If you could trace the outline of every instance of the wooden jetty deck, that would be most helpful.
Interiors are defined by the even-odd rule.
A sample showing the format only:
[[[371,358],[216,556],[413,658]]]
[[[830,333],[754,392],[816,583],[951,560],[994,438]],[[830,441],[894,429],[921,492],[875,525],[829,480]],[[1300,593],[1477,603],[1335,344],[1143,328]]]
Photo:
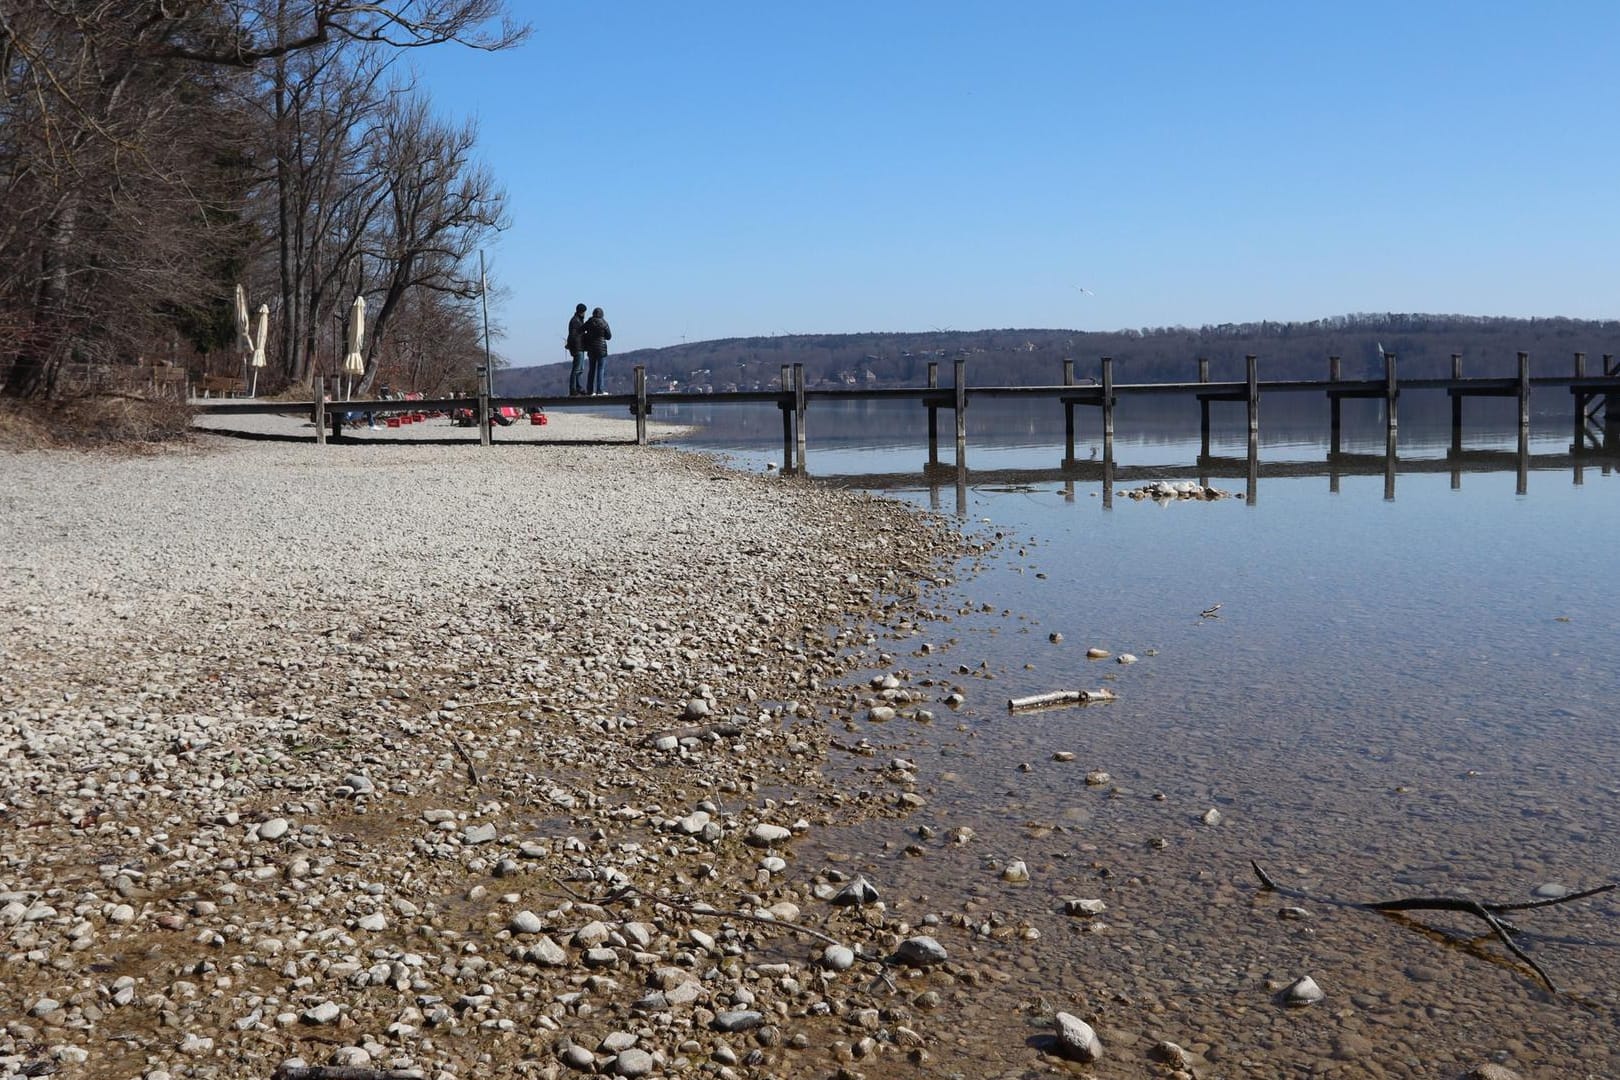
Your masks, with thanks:
[[[1116,384],[1113,359],[1102,357],[1096,378],[1077,380],[1073,361],[1063,361],[1060,383],[1032,386],[969,386],[965,360],[956,360],[952,385],[940,386],[938,363],[929,363],[924,387],[807,388],[803,364],[782,365],[780,388],[715,394],[684,391],[648,392],[645,367],[634,368],[634,392],[581,399],[564,395],[493,396],[399,401],[358,400],[279,402],[238,399],[203,399],[190,402],[200,414],[311,413],[317,442],[359,442],[344,438],[342,418],[350,413],[435,412],[472,408],[477,421],[468,431],[487,446],[495,439],[490,419],[501,406],[526,410],[585,405],[626,407],[635,419],[636,443],[647,442],[647,417],[669,404],[774,405],[781,411],[783,438],[782,469],[788,473],[806,471],[809,412],[813,403],[884,400],[914,401],[928,410],[928,466],[939,467],[939,412],[948,411],[954,420],[955,462],[961,467],[967,460],[966,414],[972,400],[1011,399],[1054,402],[1065,410],[1065,451],[1059,468],[1084,470],[1075,457],[1076,408],[1100,411],[1104,461],[1113,461],[1116,407],[1121,398],[1182,396],[1195,400],[1200,408],[1201,460],[1210,458],[1211,408],[1217,403],[1240,403],[1245,409],[1251,459],[1257,457],[1261,400],[1273,394],[1319,394],[1330,402],[1330,458],[1342,454],[1342,402],[1347,399],[1382,400],[1386,436],[1392,454],[1398,431],[1398,403],[1403,392],[1445,392],[1451,403],[1451,449],[1454,456],[1464,453],[1464,402],[1470,398],[1515,397],[1522,441],[1529,429],[1532,392],[1560,390],[1571,395],[1571,455],[1620,453],[1620,365],[1611,353],[1602,356],[1599,373],[1588,373],[1585,353],[1576,353],[1566,375],[1532,375],[1529,354],[1520,352],[1514,375],[1464,377],[1461,354],[1453,354],[1450,377],[1399,378],[1396,354],[1385,353],[1383,378],[1345,380],[1339,357],[1330,357],[1327,380],[1261,380],[1256,356],[1247,356],[1243,381],[1211,382],[1208,360],[1198,359],[1196,381]]]

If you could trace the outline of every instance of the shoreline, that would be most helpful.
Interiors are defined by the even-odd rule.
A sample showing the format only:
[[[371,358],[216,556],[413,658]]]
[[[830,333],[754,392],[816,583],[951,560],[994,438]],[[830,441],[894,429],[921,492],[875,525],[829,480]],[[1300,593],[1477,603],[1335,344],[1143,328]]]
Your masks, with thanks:
[[[869,662],[867,629],[914,626],[922,595],[967,547],[943,521],[895,502],[728,470],[699,455],[630,446],[502,446],[471,456],[396,444],[336,458],[309,444],[239,443],[203,436],[194,451],[123,459],[39,451],[5,458],[4,677],[0,679],[0,929],[5,935],[0,1068],[8,1074],[43,1056],[95,1076],[268,1076],[283,1061],[420,1069],[424,1075],[552,1074],[584,1064],[625,1076],[715,1067],[742,1075],[836,1069],[848,1005],[882,967],[861,960],[845,973],[816,965],[825,943],[754,921],[825,923],[827,880],[792,859],[793,837],[849,816],[821,777],[837,680]],[[861,956],[893,949],[897,925],[839,923],[841,943]],[[729,733],[650,740],[649,734],[710,725]],[[753,917],[726,920],[692,912],[700,902]]]

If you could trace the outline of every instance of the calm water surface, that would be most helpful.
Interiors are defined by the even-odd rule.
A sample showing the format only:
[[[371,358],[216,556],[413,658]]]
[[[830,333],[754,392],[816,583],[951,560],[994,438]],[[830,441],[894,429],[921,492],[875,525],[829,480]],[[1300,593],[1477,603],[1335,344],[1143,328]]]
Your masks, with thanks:
[[[1091,1076],[1153,1076],[1148,1050],[1165,1038],[1204,1055],[1200,1076],[1454,1076],[1489,1059],[1541,1077],[1620,1076],[1620,903],[1615,894],[1517,915],[1525,947],[1566,991],[1552,995],[1473,918],[1440,912],[1398,917],[1281,898],[1258,888],[1251,858],[1284,884],[1355,901],[1438,894],[1517,903],[1548,882],[1581,889],[1620,878],[1620,657],[1620,479],[1596,461],[1574,469],[1567,412],[1536,417],[1522,487],[1510,412],[1469,411],[1468,445],[1482,460],[1455,479],[1445,468],[1446,421],[1404,404],[1392,500],[1386,477],[1383,424],[1375,407],[1346,415],[1346,450],[1369,456],[1365,475],[1261,476],[1255,498],[1161,505],[1123,497],[1136,480],[1119,483],[1106,510],[1100,481],[1046,476],[1062,455],[1061,416],[975,406],[964,481],[922,482],[927,432],[918,405],[812,409],[809,472],[860,485],[865,479],[1005,542],[936,603],[951,618],[886,644],[913,680],[936,679],[931,701],[957,686],[968,702],[931,723],[846,721],[876,752],[829,763],[856,790],[896,793],[889,760],[912,759],[924,809],[821,838],[821,856],[870,875],[902,916],[943,915],[937,934],[955,956],[1000,975],[959,991],[960,1045],[935,1056],[940,1076],[981,1060],[985,1075],[1035,1075],[1042,1070],[1027,1042],[1049,1006],[1095,1019],[1111,1051]],[[1190,467],[1197,453],[1197,410],[1187,403],[1164,415],[1120,416],[1116,458],[1121,468]],[[759,469],[780,456],[780,420],[773,409],[745,419],[696,411],[677,419],[715,422],[689,443]],[[1261,463],[1311,468],[1325,461],[1326,408],[1315,414],[1262,413]],[[1009,715],[1007,697],[1106,684],[1119,694],[1113,704]],[[1328,992],[1324,1004],[1300,1011],[1278,1005],[1277,987],[1308,973]],[[1244,462],[1240,410],[1218,432],[1214,452]],[[1110,910],[1090,922],[1062,914],[1063,897],[1101,897]],[[1004,884],[999,867],[1016,858],[1029,864],[1029,885]],[[1084,659],[1090,645],[1141,658],[1132,666]],[[1081,459],[1097,444],[1095,416],[1082,416]],[[1280,920],[1278,909],[1297,902],[1311,918]],[[954,844],[947,831],[966,824],[975,838]],[[1245,482],[1214,482],[1243,495]]]

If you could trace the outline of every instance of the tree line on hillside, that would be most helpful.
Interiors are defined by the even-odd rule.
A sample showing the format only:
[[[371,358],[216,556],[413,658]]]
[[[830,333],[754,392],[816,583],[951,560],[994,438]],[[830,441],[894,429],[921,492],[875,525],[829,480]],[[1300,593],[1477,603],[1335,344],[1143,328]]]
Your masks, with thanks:
[[[505,194],[474,157],[476,129],[436,117],[425,94],[402,74],[396,60],[410,49],[453,42],[491,51],[516,45],[529,31],[504,17],[504,0],[243,0],[227,4],[140,0],[53,0],[2,6],[0,39],[0,388],[11,397],[51,397],[69,367],[166,362],[238,374],[252,348],[239,323],[235,286],[244,284],[252,308],[268,307],[262,388],[273,390],[335,372],[355,296],[366,297],[365,386],[380,379],[434,390],[471,373],[480,359],[478,245],[504,224]]]
[[[611,358],[609,380],[616,392],[628,391],[634,365],[646,365],[650,389],[708,392],[775,388],[783,364],[804,363],[807,384],[812,387],[925,386],[929,362],[938,363],[940,385],[951,385],[955,360],[963,358],[971,385],[1052,385],[1061,382],[1064,360],[1073,360],[1078,381],[1099,377],[1101,356],[1113,357],[1117,382],[1183,382],[1197,379],[1197,359],[1208,358],[1212,381],[1243,380],[1247,355],[1256,355],[1261,379],[1326,379],[1330,356],[1339,356],[1344,379],[1381,378],[1384,370],[1380,349],[1397,355],[1398,372],[1405,377],[1449,376],[1452,354],[1461,354],[1465,376],[1515,375],[1518,351],[1531,352],[1533,369],[1541,373],[1572,371],[1574,352],[1588,354],[1588,370],[1598,374],[1604,354],[1620,353],[1620,321],[1413,314],[1354,314],[1304,322],[1272,322],[1136,329],[1108,332],[1038,329],[801,335],[714,340],[625,353]],[[514,395],[559,393],[566,385],[566,364],[503,370],[500,391]]]

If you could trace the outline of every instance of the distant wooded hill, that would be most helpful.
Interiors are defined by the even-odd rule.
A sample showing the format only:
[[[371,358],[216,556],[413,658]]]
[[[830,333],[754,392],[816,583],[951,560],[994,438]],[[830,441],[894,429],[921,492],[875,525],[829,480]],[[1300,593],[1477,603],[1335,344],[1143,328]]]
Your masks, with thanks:
[[[1535,319],[1417,314],[1357,314],[1304,322],[1271,322],[1099,332],[1035,329],[808,335],[723,339],[627,352],[609,357],[608,384],[612,392],[628,392],[634,365],[646,365],[650,391],[675,389],[711,392],[775,388],[783,364],[803,363],[808,386],[923,386],[929,361],[939,362],[941,385],[950,385],[954,360],[965,359],[969,385],[1052,385],[1061,381],[1061,361],[1073,358],[1078,379],[1098,376],[1100,356],[1113,356],[1118,383],[1195,380],[1197,357],[1208,357],[1213,381],[1243,379],[1246,354],[1257,355],[1261,379],[1326,378],[1329,356],[1340,355],[1345,379],[1380,377],[1384,371],[1377,347],[1396,353],[1402,377],[1449,376],[1451,354],[1461,353],[1465,376],[1516,375],[1516,352],[1531,353],[1533,374],[1569,373],[1576,351],[1588,354],[1588,371],[1600,374],[1603,354],[1620,352],[1620,320]],[[566,393],[567,363],[501,370],[497,391],[509,395]]]

